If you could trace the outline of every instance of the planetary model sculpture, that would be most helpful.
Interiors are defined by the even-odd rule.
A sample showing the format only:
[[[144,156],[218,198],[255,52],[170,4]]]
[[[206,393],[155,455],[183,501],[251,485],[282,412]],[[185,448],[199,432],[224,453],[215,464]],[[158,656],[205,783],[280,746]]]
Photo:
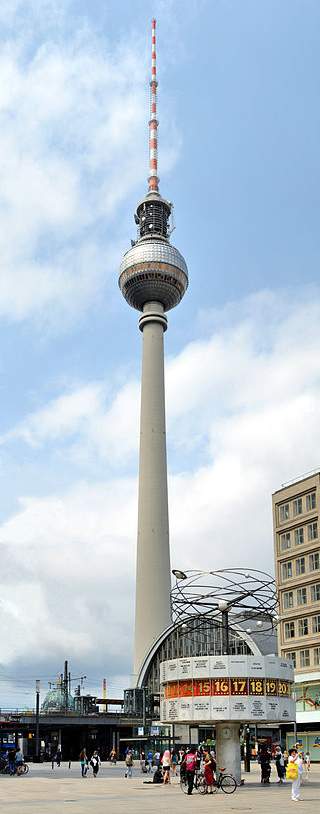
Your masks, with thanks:
[[[292,663],[274,656],[274,629],[277,622],[277,598],[274,580],[269,575],[255,570],[231,569],[208,572],[194,571],[185,572],[175,570],[176,584],[172,591],[172,606],[175,623],[181,635],[189,637],[191,641],[197,640],[197,655],[163,661],[160,666],[160,716],[163,723],[203,724],[207,726],[209,721],[215,726],[217,759],[220,766],[225,766],[240,781],[241,771],[239,733],[240,724],[254,722],[289,722],[295,720],[295,705],[292,694],[294,676]]]

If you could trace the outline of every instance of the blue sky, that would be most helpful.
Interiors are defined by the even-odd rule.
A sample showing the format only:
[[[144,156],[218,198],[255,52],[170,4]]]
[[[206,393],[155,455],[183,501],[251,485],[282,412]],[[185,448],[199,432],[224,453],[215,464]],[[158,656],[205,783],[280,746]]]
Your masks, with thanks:
[[[1,346],[0,481],[1,630],[0,707],[29,700],[6,676],[27,675],[53,675],[68,655],[76,671],[91,673],[89,690],[106,674],[115,691],[128,679],[130,659],[137,486],[136,482],[141,338],[137,328],[137,315],[121,298],[117,284],[117,267],[135,232],[133,212],[146,187],[150,19],[157,16],[159,87],[159,170],[162,194],[174,201],[176,229],[171,238],[187,259],[191,283],[184,301],[170,316],[166,337],[169,476],[172,558],[181,567],[260,563],[272,570],[271,492],[283,482],[320,465],[317,453],[319,394],[319,60],[320,5],[310,0],[242,0],[184,0],[67,2],[63,0],[2,0],[0,12],[0,342]]]

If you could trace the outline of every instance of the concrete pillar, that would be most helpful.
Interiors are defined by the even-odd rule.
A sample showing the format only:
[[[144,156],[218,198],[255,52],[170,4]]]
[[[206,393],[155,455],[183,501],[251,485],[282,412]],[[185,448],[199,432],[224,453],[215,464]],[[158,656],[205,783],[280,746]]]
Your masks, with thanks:
[[[168,507],[166,443],[163,334],[167,326],[167,321],[161,303],[151,302],[145,305],[138,325],[143,334],[143,349],[141,399],[138,521],[134,654],[134,683],[136,681],[145,656],[151,645],[171,622],[170,598],[171,584]]]
[[[240,784],[241,776],[241,760],[240,745],[239,730],[240,724],[232,722],[220,722],[215,724],[216,734],[216,749],[217,769],[224,767],[227,773],[231,773]]]

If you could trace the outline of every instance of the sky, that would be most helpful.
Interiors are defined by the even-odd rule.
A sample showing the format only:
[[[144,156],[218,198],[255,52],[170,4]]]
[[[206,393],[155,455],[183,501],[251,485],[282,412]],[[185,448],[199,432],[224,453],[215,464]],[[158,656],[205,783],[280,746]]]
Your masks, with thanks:
[[[320,466],[319,443],[320,352],[319,217],[320,178],[319,147],[320,4],[313,0],[134,0],[1,0],[0,13],[0,709],[33,706],[35,678],[41,678],[41,698],[68,658],[73,676],[87,675],[86,691],[98,692],[106,675],[110,695],[117,696],[128,683],[131,666],[136,532],[141,338],[137,325],[139,315],[122,300],[117,283],[120,260],[135,236],[134,209],[146,190],[151,16],[157,17],[159,90],[159,170],[161,194],[174,202],[176,228],[171,239],[187,260],[191,284],[183,301],[170,315],[166,338],[166,388],[171,550],[173,567],[210,569],[244,565],[273,571],[271,494],[285,482]]]

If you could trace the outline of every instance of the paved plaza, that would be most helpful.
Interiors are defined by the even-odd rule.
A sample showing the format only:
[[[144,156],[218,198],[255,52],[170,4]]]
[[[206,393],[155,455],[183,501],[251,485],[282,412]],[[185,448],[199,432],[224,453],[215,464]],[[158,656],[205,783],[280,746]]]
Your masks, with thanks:
[[[155,812],[170,814],[179,814],[188,810],[204,814],[214,809],[220,812],[257,812],[257,814],[266,814],[282,812],[286,814],[297,805],[291,801],[290,795],[291,791],[290,784],[280,786],[276,784],[276,773],[273,765],[272,772],[272,782],[270,786],[261,786],[259,780],[259,766],[253,765],[251,774],[244,774],[245,785],[228,797],[221,792],[211,796],[194,793],[191,798],[183,794],[177,781],[166,787],[146,784],[137,764],[132,780],[124,778],[124,769],[122,763],[111,769],[108,764],[103,764],[101,773],[96,780],[90,775],[85,779],[81,779],[79,767],[74,763],[70,772],[64,764],[52,771],[49,764],[38,766],[31,766],[29,775],[21,778],[0,776],[0,808],[10,814],[59,814],[65,812],[72,814],[141,814]],[[302,787],[301,794],[304,801],[298,804],[301,810],[318,811],[320,796],[320,767],[312,767],[311,779]]]

